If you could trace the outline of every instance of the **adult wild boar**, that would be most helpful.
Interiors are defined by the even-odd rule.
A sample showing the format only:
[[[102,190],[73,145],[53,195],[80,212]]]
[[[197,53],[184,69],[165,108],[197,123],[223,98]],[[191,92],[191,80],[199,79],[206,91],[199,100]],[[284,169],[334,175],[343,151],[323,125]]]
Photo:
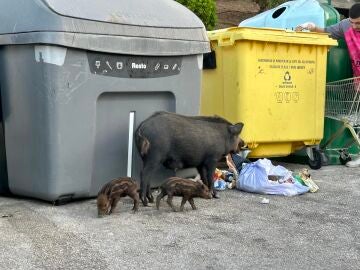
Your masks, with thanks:
[[[145,206],[154,200],[150,191],[150,182],[155,172],[162,166],[174,170],[174,176],[176,169],[196,167],[200,174],[201,178],[209,188],[215,198],[218,196],[213,188],[213,175],[217,163],[221,158],[229,153],[236,151],[241,142],[239,135],[243,127],[243,123],[232,124],[221,117],[187,116],[166,112],[156,112],[141,123],[135,133],[135,141],[138,149],[143,161],[143,168],[141,172],[140,194],[140,198]]]

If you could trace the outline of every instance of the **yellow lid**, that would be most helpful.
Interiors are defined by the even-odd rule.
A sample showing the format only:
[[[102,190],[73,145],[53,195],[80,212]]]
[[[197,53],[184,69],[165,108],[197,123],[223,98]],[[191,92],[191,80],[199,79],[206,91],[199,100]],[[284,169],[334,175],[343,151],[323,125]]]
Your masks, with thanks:
[[[264,28],[242,27],[233,27],[207,32],[208,36],[211,41],[218,41],[218,46],[232,46],[236,40],[249,40],[271,42],[281,43],[300,44],[320,45],[327,46],[335,46],[338,44],[337,41],[329,37],[328,33],[302,32],[298,32],[290,30],[277,29],[271,28]]]

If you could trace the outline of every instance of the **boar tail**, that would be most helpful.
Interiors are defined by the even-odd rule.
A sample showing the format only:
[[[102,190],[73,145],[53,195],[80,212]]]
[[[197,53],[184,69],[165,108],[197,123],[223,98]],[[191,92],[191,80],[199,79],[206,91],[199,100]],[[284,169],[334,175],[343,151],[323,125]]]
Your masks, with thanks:
[[[150,148],[150,143],[148,139],[141,134],[140,130],[138,130],[136,138],[138,147],[141,157],[144,157],[148,152]]]

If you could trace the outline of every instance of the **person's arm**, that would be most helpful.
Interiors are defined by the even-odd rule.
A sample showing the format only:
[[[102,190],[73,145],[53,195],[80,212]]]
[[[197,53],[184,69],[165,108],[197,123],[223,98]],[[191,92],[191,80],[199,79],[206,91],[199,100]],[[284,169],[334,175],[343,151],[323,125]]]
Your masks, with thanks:
[[[331,34],[329,35],[333,38],[338,40],[339,39],[344,38],[345,32],[351,27],[349,19],[343,19],[343,20],[336,24],[326,27],[325,27],[324,31]]]
[[[315,32],[322,33],[326,32],[324,28],[318,27],[315,25],[313,29],[314,30],[309,30]]]
[[[332,38],[336,39],[340,39],[344,37],[344,34],[346,30],[350,27],[350,23],[348,19],[344,19],[338,23],[324,28],[319,27],[315,25],[315,24],[311,22],[307,22],[300,25],[295,28],[295,31],[309,30],[310,31],[323,33],[321,32],[329,33]]]
[[[315,25],[315,24],[311,22],[308,22],[304,23],[300,25],[299,25],[295,28],[295,32],[296,31],[308,30],[312,32],[317,32],[321,33],[325,32],[325,29],[323,28],[321,28]]]

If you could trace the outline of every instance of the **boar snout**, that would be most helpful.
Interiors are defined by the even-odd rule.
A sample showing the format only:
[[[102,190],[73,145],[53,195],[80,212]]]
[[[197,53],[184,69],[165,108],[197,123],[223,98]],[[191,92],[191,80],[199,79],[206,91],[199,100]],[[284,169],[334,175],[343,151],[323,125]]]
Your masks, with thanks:
[[[243,148],[245,144],[243,140],[240,138],[239,138],[237,150],[238,150],[238,152]]]
[[[206,199],[212,199],[212,194],[206,185],[202,184],[201,188],[200,197]]]
[[[104,194],[99,194],[97,200],[98,217],[99,216],[104,216],[108,214],[109,214],[110,208],[110,202],[106,195]]]
[[[211,192],[207,192],[209,193],[204,193],[202,197],[202,198],[207,199],[212,199],[212,195]]]
[[[110,209],[108,208],[98,208],[98,215],[99,219],[101,217],[105,217],[105,216],[110,214]]]

